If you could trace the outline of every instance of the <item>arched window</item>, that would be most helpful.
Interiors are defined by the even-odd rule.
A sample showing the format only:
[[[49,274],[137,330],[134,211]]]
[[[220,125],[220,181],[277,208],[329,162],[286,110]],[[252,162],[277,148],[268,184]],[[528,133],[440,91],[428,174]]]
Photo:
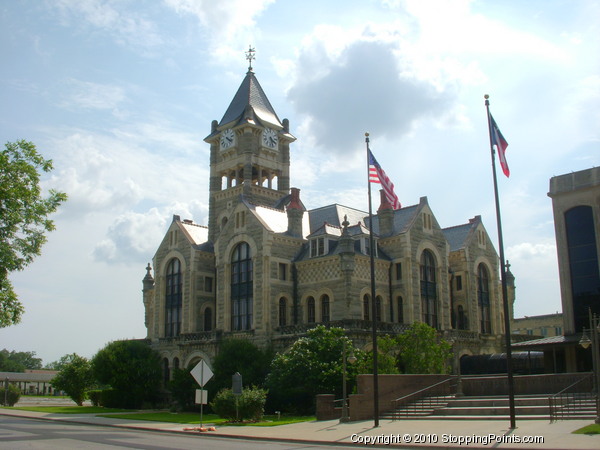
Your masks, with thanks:
[[[321,297],[321,320],[324,324],[325,323],[330,321],[330,303],[329,296],[325,294]]]
[[[368,294],[365,294],[363,298],[363,319],[368,321],[369,319],[370,321],[370,298]]]
[[[231,261],[231,300],[232,304],[231,315],[231,326],[232,330],[248,330],[252,328],[253,316],[253,268],[249,245],[243,241],[234,248]]]
[[[279,299],[279,326],[282,327],[287,325],[287,303],[286,298],[283,297]]]
[[[478,269],[478,286],[477,290],[480,321],[480,332],[484,334],[490,334],[491,332],[490,296],[489,289],[489,276],[487,268],[484,264],[479,264]]]
[[[420,277],[421,304],[422,310],[422,321],[434,328],[438,328],[437,307],[437,299],[436,270],[434,255],[428,250],[424,250],[421,256]]]
[[[179,366],[180,362],[178,358],[174,358],[173,363],[173,370],[179,369]]]
[[[312,296],[307,298],[307,322],[310,323],[315,323],[316,319],[316,315],[315,310],[316,310],[315,305],[315,300]]]
[[[204,309],[204,331],[211,331],[212,329],[213,324],[212,313],[212,308],[208,307]]]
[[[165,307],[165,336],[170,337],[179,336],[181,329],[182,295],[182,282],[181,265],[179,259],[175,258],[170,260],[167,267],[166,278]]]
[[[397,296],[397,311],[398,323],[404,323],[404,317],[403,310],[404,306],[403,303],[403,299],[401,296]]]
[[[376,299],[376,321],[381,322],[382,320],[382,300],[381,296],[377,296]]]

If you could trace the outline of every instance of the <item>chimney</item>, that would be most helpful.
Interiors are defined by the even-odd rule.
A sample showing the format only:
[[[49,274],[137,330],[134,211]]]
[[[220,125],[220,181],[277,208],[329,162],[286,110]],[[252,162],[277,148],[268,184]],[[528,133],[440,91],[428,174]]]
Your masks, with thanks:
[[[383,189],[380,189],[380,206],[378,210],[379,224],[379,235],[383,237],[392,235],[393,231],[394,210],[392,206],[387,198]]]
[[[304,208],[301,202],[299,193],[301,191],[297,188],[291,188],[291,197],[290,202],[287,207],[288,225],[287,234],[298,237],[302,237],[302,221],[304,212]]]

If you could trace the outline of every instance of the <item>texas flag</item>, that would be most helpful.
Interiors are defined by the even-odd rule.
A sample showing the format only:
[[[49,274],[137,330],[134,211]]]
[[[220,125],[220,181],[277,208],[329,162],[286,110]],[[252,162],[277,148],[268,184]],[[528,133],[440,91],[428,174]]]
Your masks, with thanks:
[[[491,130],[492,147],[496,149],[498,154],[499,160],[504,174],[508,177],[510,176],[510,171],[506,160],[505,153],[508,144],[505,138],[504,138],[491,114],[490,113],[491,125],[492,129]]]

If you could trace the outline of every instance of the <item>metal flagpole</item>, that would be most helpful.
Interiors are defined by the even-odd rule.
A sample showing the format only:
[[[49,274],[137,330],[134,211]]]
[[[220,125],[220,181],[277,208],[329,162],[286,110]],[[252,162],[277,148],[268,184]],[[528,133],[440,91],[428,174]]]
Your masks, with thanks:
[[[497,181],[495,161],[495,152],[493,146],[492,131],[492,123],[489,108],[489,95],[484,95],[487,114],[492,166],[497,222],[499,246],[499,253],[501,274],[502,292],[505,331],[508,386],[510,422],[510,429],[516,428],[514,391],[513,366],[511,344],[510,315],[508,300],[506,278],[506,268],[504,256],[503,236],[502,232],[500,208]]]
[[[377,325],[376,291],[375,286],[375,273],[374,252],[375,254],[373,231],[372,203],[371,190],[371,185],[369,173],[369,155],[370,151],[369,146],[369,133],[365,133],[365,138],[367,153],[367,167],[369,219],[370,223],[369,227],[370,231],[369,235],[370,255],[371,298],[372,333],[373,351],[373,392],[374,414],[374,427],[379,427],[378,370]]]

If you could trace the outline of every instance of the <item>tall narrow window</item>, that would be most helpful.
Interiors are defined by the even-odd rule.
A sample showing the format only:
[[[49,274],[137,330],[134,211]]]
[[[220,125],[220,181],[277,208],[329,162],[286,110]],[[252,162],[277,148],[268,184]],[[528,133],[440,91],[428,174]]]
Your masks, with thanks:
[[[402,280],[402,263],[396,263],[395,266],[395,275],[397,281]]]
[[[421,256],[420,277],[421,304],[422,310],[422,321],[434,328],[438,328],[437,309],[437,299],[436,270],[434,255],[428,250],[424,250]]]
[[[253,268],[249,245],[243,241],[235,247],[232,257],[231,270],[231,296],[232,306],[231,317],[232,321],[231,328],[234,330],[248,330],[252,328],[253,314]]]
[[[466,317],[464,311],[463,305],[459,305],[457,308],[458,313],[457,316],[457,328],[461,330],[467,329]]]
[[[283,297],[279,299],[279,326],[282,327],[287,325],[287,303],[286,299]]]
[[[461,291],[462,289],[462,277],[461,275],[457,275],[456,278],[456,289],[457,291]]]
[[[404,310],[403,299],[400,295],[397,298],[397,311],[398,323],[404,323]]]
[[[182,282],[181,265],[179,259],[175,258],[168,263],[166,275],[165,310],[165,337],[174,337],[179,335],[181,330],[182,293]]]
[[[369,297],[366,293],[363,298],[363,316],[364,320],[370,320],[370,299]]]
[[[212,329],[212,308],[208,307],[207,307],[204,312],[204,331],[211,331]]]
[[[480,325],[480,332],[486,334],[490,334],[491,332],[490,296],[489,291],[489,276],[487,268],[484,264],[479,264],[478,269],[478,288],[477,292],[478,298]]]
[[[313,324],[311,323],[315,323],[316,319],[315,309],[315,299],[312,297],[308,297],[307,302],[307,322]]]
[[[594,219],[594,212],[590,206],[581,205],[568,210],[565,214],[565,223],[568,253],[568,262],[571,281],[571,287],[575,331],[581,331],[585,327],[589,326],[589,308],[594,312],[600,311],[600,276],[596,237]]]
[[[377,296],[376,299],[376,321],[381,322],[382,320],[382,298],[379,296]]]
[[[321,320],[324,324],[325,323],[330,321],[330,303],[329,296],[325,294],[321,298]]]

